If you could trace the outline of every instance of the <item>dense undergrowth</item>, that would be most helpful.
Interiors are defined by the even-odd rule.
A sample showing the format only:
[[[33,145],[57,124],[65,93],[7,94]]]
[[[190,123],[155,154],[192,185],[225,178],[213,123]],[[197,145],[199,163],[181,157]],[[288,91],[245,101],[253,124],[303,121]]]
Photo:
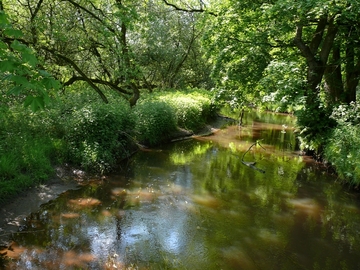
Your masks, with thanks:
[[[116,167],[118,161],[130,155],[136,148],[136,143],[154,146],[170,140],[173,133],[180,128],[195,132],[204,126],[206,122],[214,116],[216,111],[209,92],[196,89],[179,92],[171,90],[155,92],[151,94],[143,93],[142,98],[134,108],[130,108],[128,102],[116,95],[112,95],[108,104],[99,101],[92,91],[73,91],[57,98],[50,107],[35,113],[19,104],[8,101],[6,95],[2,95],[0,106],[0,120],[2,124],[0,128],[0,205],[12,196],[37,184],[46,182],[54,173],[54,165],[70,164],[96,174],[106,173]],[[323,150],[323,157],[335,167],[340,179],[355,185],[360,185],[360,107],[355,103],[348,105],[342,105],[333,110],[331,117],[333,128],[323,128],[319,125],[323,136],[318,136],[320,144],[324,145]],[[315,114],[314,121],[318,119]]]
[[[0,120],[2,124],[0,128],[0,204],[12,196],[37,184],[43,183],[53,175],[55,165],[68,164],[79,167],[91,173],[100,174],[108,172],[115,168],[118,161],[130,155],[135,149],[137,143],[153,146],[168,141],[172,132],[180,128],[184,128],[194,131],[201,128],[214,113],[209,92],[196,89],[179,92],[170,90],[145,94],[135,107],[130,108],[129,103],[119,96],[112,94],[109,104],[105,104],[96,97],[91,90],[78,92],[74,91],[59,97],[47,109],[33,113],[29,108],[25,108],[20,104],[8,103],[4,94],[0,103]]]
[[[348,105],[341,105],[334,109],[332,113],[331,118],[337,122],[337,126],[331,131],[325,146],[324,155],[325,159],[331,163],[335,168],[338,175],[341,180],[350,183],[351,185],[358,186],[360,185],[360,107],[358,103],[353,102]]]

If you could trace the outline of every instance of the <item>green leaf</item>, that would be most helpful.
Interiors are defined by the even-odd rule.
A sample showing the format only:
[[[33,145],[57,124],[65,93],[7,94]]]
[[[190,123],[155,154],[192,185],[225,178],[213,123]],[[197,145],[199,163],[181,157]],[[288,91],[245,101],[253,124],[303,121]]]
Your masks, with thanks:
[[[42,97],[35,97],[30,95],[28,96],[27,96],[24,102],[24,106],[26,107],[30,106],[32,111],[35,112],[39,110],[44,108],[44,98]]]
[[[7,94],[14,95],[20,95],[21,91],[22,93],[23,87],[21,86],[16,86],[12,88],[7,92]]]
[[[3,11],[0,11],[0,26],[3,27],[4,27],[4,26],[9,24],[9,22],[6,15]]]
[[[24,102],[24,106],[27,107],[33,102],[34,97],[30,95],[28,96],[27,96]]]
[[[14,61],[6,60],[5,60],[1,62],[0,69],[1,72],[11,72],[15,71],[16,68],[15,63]]]
[[[19,52],[25,52],[30,49],[25,45],[16,40],[15,40],[11,43],[10,47],[15,50]]]
[[[1,50],[5,50],[9,48],[8,47],[7,44],[3,42],[0,40],[0,48]]]
[[[18,75],[11,75],[6,78],[6,79],[13,82],[17,85],[25,85],[29,83],[26,77]]]
[[[12,28],[8,28],[4,30],[4,34],[7,36],[10,36],[15,38],[19,38],[23,36],[23,33],[19,30],[17,30]]]
[[[27,52],[23,52],[25,53],[22,53],[22,57],[24,61],[28,63],[30,66],[34,67],[36,66],[38,61],[35,55],[31,53]]]
[[[61,85],[60,85],[59,81],[58,81],[53,78],[43,78],[41,81],[43,85],[44,85],[46,89],[59,89]]]
[[[39,70],[39,74],[44,77],[50,77],[51,75],[51,74],[44,70]]]

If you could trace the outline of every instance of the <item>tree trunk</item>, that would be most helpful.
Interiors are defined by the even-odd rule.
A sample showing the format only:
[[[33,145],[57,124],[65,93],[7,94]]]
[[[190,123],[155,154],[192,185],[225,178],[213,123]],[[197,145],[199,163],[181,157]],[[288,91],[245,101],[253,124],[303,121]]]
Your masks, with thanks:
[[[329,104],[333,104],[342,101],[344,90],[342,77],[341,70],[340,47],[338,46],[334,46],[331,62],[331,63],[327,65],[324,75],[325,79],[325,90],[327,91]]]
[[[356,55],[355,48],[355,44],[351,43],[347,43],[346,54],[346,67],[345,65],[346,73],[346,86],[345,84],[346,89],[345,94],[345,100],[348,104],[349,103],[353,101],[356,101],[356,88],[359,82],[360,70],[360,54],[358,50]],[[356,60],[355,60],[355,56],[358,59]],[[356,65],[354,61],[357,61]]]
[[[332,17],[324,22],[325,18],[321,18],[318,23],[318,26],[315,31],[313,35],[312,41],[309,46],[304,42],[302,38],[303,32],[303,25],[299,23],[296,30],[296,34],[293,41],[296,47],[300,50],[301,54],[305,57],[308,67],[307,82],[309,91],[314,93],[318,93],[320,89],[319,87],[324,75],[329,56],[333,46],[334,41],[338,30]],[[321,43],[318,39],[322,38],[326,26],[327,24],[326,34]]]

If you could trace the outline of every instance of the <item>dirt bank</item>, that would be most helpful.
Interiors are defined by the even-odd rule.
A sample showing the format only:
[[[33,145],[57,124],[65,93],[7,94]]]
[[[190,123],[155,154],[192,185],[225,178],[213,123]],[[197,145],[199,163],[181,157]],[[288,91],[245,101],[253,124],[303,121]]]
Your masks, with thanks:
[[[25,223],[25,219],[29,214],[38,210],[41,205],[50,201],[58,197],[62,193],[68,190],[79,188],[84,180],[84,172],[66,167],[60,168],[56,168],[56,175],[45,184],[34,187],[20,194],[11,201],[1,207],[0,212],[0,246],[6,246],[11,238],[11,234],[19,230],[19,228]]]

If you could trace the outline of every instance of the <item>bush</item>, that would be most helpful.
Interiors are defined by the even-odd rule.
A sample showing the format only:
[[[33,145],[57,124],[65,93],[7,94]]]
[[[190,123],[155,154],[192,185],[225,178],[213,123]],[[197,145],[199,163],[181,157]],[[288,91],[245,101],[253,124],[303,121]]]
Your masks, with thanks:
[[[337,122],[338,126],[333,131],[325,148],[325,157],[335,168],[340,178],[351,183],[351,184],[358,185],[360,184],[360,112],[360,107],[357,103],[353,102],[348,105],[340,105],[332,111],[331,118]]]
[[[125,102],[116,101],[116,103],[106,104],[102,102],[95,102],[87,105],[77,110],[73,111],[71,115],[65,119],[65,138],[68,150],[68,160],[76,164],[80,165],[85,169],[89,171],[102,173],[110,170],[115,164],[118,159],[125,158],[129,154],[126,146],[129,142],[130,134],[135,125],[135,120],[129,105]]]
[[[335,167],[338,174],[340,178],[349,182],[355,185],[360,185],[360,125],[342,125],[334,130],[325,148],[325,158]]]
[[[139,142],[147,145],[152,146],[157,144],[164,140],[170,138],[171,133],[177,129],[176,124],[176,119],[175,114],[173,108],[164,101],[154,100],[150,101],[148,100],[144,102],[140,102],[135,108],[134,111],[137,119],[136,124],[136,137]]]
[[[167,102],[171,105],[174,110],[176,115],[177,125],[182,128],[195,132],[203,127],[209,119],[213,118],[215,114],[215,107],[212,103],[210,93],[198,90],[197,91],[179,92],[172,92],[166,93],[160,96],[159,95],[159,99]]]
[[[300,144],[300,148],[321,155],[325,144],[328,137],[331,131],[336,125],[335,121],[329,117],[331,113],[328,108],[326,108],[322,105],[320,101],[315,98],[312,104],[306,106],[302,109],[296,112],[297,120],[297,125],[300,130],[299,138]]]
[[[57,151],[54,147],[53,140],[50,135],[48,121],[46,121],[38,114],[32,114],[30,110],[14,106],[11,111],[3,111],[1,118],[2,125],[0,129],[0,203],[19,192],[24,190],[36,184],[41,183],[48,179],[54,172],[52,164],[56,162],[57,156]]]

